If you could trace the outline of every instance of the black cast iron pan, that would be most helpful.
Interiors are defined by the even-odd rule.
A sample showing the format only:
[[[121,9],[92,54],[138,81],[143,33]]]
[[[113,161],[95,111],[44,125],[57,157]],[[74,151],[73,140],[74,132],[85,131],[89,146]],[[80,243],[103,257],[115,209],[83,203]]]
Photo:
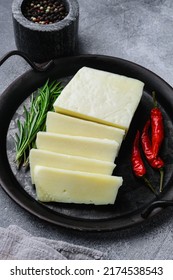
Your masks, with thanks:
[[[19,205],[28,211],[41,219],[57,225],[72,229],[91,231],[102,231],[117,230],[133,226],[161,213],[164,208],[173,205],[173,124],[172,112],[173,110],[173,89],[162,79],[152,72],[141,66],[129,61],[118,58],[99,55],[82,55],[58,59],[50,62],[45,65],[37,65],[30,61],[26,55],[18,51],[12,51],[3,57],[0,61],[0,66],[9,57],[13,55],[21,55],[29,64],[33,68],[14,81],[0,96],[0,118],[1,122],[0,129],[0,183],[2,187],[13,200]],[[121,148],[119,156],[116,162],[117,166],[113,174],[123,176],[124,180],[123,186],[120,188],[117,199],[114,205],[101,206],[83,205],[56,203],[42,203],[37,201],[34,188],[31,184],[29,171],[16,170],[14,160],[14,143],[12,135],[15,130],[15,121],[19,116],[19,112],[23,103],[27,102],[28,98],[36,89],[44,84],[49,79],[50,81],[56,79],[66,84],[71,78],[82,66],[86,66],[128,76],[143,81],[145,85],[142,99],[135,114],[128,133]],[[162,193],[157,197],[144,185],[142,181],[135,178],[132,172],[130,159],[132,144],[137,129],[141,130],[148,117],[152,104],[152,99],[151,94],[153,90],[157,92],[157,99],[164,116],[165,137],[161,152],[161,156],[165,162],[164,189]],[[157,188],[159,182],[159,174],[147,166],[148,173],[147,176]]]

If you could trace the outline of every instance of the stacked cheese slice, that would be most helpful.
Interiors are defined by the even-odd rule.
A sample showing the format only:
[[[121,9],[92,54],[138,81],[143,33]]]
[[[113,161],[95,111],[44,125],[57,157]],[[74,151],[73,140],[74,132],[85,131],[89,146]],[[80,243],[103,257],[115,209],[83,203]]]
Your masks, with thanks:
[[[126,131],[129,127],[132,118],[141,98],[143,87],[143,83],[137,80],[114,74],[85,67],[82,67],[64,89],[54,104],[55,112],[48,112],[46,124],[46,132],[38,132],[36,141],[37,149],[31,149],[30,156],[31,178],[36,187],[37,196],[40,201],[48,202],[53,201],[59,202],[95,204],[114,204],[118,190],[123,181],[122,177],[111,176],[115,166],[114,161],[117,156]]]

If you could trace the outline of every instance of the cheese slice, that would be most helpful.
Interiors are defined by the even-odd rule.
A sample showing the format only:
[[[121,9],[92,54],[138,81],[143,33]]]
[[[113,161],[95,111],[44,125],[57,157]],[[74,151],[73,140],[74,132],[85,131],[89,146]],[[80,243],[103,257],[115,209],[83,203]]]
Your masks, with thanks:
[[[76,118],[61,114],[53,112],[48,112],[46,122],[46,131],[56,133],[63,134],[67,134],[75,136],[81,136],[108,139],[114,140],[121,144],[124,136],[125,135],[125,131],[121,129],[104,125],[89,121]]]
[[[111,175],[115,167],[114,163],[92,159],[84,158],[85,157],[74,156],[56,153],[48,151],[36,149],[31,149],[30,152],[29,158],[30,166],[31,178],[33,185],[34,183],[34,170],[36,165],[41,165],[47,167],[52,167],[61,169],[65,169],[77,171],[81,171],[93,173],[98,173],[102,174]]]
[[[64,154],[73,155],[101,160],[105,161],[114,162],[115,158],[118,154],[120,146],[117,142],[113,140],[93,138],[88,137],[74,136],[59,134],[47,132],[39,132],[37,133],[36,144],[37,148],[39,149],[51,151]]]
[[[41,166],[36,166],[34,170],[34,174],[36,190],[38,200],[45,202],[53,202],[76,203],[94,204],[98,205],[113,204],[115,201],[118,191],[119,187],[121,186],[123,181],[121,177],[110,176],[106,175],[94,174],[83,172],[65,170],[47,167]]]
[[[77,117],[94,121],[112,126],[119,127],[128,130],[134,114],[140,101],[143,91],[144,83],[136,79],[130,78],[125,76],[85,67],[82,67],[75,75],[62,91],[60,95],[54,103],[54,108],[56,112],[58,112]]]

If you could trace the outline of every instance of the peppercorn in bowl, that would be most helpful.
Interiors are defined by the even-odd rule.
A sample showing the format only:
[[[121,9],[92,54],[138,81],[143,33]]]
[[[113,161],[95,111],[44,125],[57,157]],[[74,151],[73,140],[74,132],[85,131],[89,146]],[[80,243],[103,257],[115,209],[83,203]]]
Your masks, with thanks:
[[[23,1],[22,9],[23,15],[29,20],[35,23],[42,24],[52,24],[56,22],[58,22],[64,19],[68,14],[68,10],[67,6],[64,1],[60,0],[59,1],[55,0],[43,0],[45,1],[38,0],[32,1],[34,0],[28,0],[24,2]]]

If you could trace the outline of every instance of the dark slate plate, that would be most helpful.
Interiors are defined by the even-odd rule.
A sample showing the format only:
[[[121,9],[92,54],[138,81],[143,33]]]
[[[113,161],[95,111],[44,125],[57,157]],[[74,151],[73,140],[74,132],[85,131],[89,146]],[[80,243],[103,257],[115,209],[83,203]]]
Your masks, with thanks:
[[[173,195],[172,181],[173,175],[173,120],[172,116],[173,106],[173,89],[164,81],[159,77],[150,71],[136,64],[122,59],[104,56],[94,55],[84,55],[59,59],[54,61],[54,67],[46,71],[41,73],[31,70],[27,72],[12,83],[0,97],[0,118],[1,122],[0,129],[0,183],[2,187],[14,201],[29,212],[46,221],[69,228],[81,230],[94,231],[100,231],[115,230],[131,226],[140,223],[144,221],[144,215],[148,209],[149,218],[161,212],[164,206],[172,205]],[[41,203],[37,201],[34,187],[31,184],[29,171],[17,170],[14,162],[15,154],[13,135],[16,131],[16,119],[22,116],[22,108],[23,102],[27,104],[31,93],[44,84],[48,78],[52,80],[56,79],[62,81],[65,85],[70,79],[82,66],[86,66],[124,75],[138,79],[144,82],[145,86],[143,96],[135,114],[128,133],[121,148],[119,156],[116,162],[117,166],[113,174],[123,176],[124,180],[123,186],[120,188],[117,199],[114,205],[101,206],[55,203]],[[137,179],[132,173],[130,160],[132,144],[137,129],[141,130],[149,115],[149,112],[152,107],[152,101],[151,94],[153,90],[156,91],[158,103],[164,115],[165,135],[165,139],[161,151],[161,155],[165,162],[164,190],[157,200],[151,191],[144,185],[142,181]],[[159,183],[159,173],[147,166],[148,173],[148,177],[152,183],[158,187]]]

